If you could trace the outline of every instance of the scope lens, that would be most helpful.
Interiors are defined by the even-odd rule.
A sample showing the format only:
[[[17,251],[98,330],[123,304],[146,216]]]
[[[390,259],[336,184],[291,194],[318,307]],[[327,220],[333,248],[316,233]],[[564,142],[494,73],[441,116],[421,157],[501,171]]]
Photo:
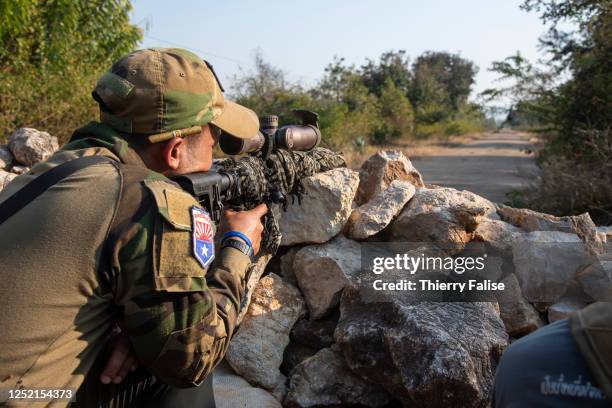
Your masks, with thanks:
[[[236,155],[242,153],[243,148],[245,143],[244,139],[237,138],[226,133],[222,133],[219,139],[219,145],[222,151],[227,154],[232,155]]]

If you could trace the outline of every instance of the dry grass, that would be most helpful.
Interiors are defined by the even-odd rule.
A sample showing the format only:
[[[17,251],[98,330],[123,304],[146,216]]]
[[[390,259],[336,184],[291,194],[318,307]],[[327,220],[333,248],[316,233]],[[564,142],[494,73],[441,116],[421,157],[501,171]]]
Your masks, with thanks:
[[[347,161],[348,168],[357,169],[362,165],[365,160],[378,151],[383,150],[402,150],[407,157],[424,156],[433,156],[439,154],[441,149],[457,146],[484,137],[485,133],[473,133],[459,136],[433,136],[426,139],[412,139],[398,140],[392,143],[381,145],[368,145],[364,148],[360,150],[351,147],[342,149],[342,151]]]
[[[588,212],[596,223],[602,225],[612,225],[612,142],[612,130],[608,129],[603,131],[594,130],[582,131],[584,144],[589,147],[592,153],[590,159],[579,162],[567,157],[548,155],[542,158],[540,165],[542,174],[528,190],[513,192],[513,206],[530,208],[539,211],[559,215],[570,215]]]

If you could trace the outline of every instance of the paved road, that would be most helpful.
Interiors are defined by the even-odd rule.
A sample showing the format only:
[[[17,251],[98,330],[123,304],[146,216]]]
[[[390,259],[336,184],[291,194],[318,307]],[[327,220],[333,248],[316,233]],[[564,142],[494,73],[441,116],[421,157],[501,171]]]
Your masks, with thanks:
[[[423,157],[411,157],[412,162],[420,171],[426,183],[468,190],[495,202],[502,203],[508,200],[506,193],[525,187],[537,176],[538,171],[533,154],[528,152],[531,147],[528,135],[516,132],[504,131],[497,133],[487,133],[480,139],[453,146],[437,149],[434,155]]]

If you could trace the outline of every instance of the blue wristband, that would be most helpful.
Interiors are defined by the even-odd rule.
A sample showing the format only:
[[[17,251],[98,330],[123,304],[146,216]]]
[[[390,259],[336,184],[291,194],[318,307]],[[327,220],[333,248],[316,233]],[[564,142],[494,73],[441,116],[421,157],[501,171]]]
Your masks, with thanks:
[[[238,231],[228,231],[222,236],[221,241],[221,245],[227,239],[233,237],[237,237],[241,239],[252,249],[253,247],[251,242],[249,238],[244,234]]]

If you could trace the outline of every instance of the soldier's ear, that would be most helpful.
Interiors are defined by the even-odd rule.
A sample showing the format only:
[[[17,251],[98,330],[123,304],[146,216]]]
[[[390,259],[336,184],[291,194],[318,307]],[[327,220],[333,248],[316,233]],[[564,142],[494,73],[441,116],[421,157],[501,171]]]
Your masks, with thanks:
[[[186,146],[184,144],[186,143],[184,139],[180,137],[174,137],[166,142],[162,153],[165,166],[172,171],[176,171],[180,167],[181,161],[183,158],[183,151]]]

